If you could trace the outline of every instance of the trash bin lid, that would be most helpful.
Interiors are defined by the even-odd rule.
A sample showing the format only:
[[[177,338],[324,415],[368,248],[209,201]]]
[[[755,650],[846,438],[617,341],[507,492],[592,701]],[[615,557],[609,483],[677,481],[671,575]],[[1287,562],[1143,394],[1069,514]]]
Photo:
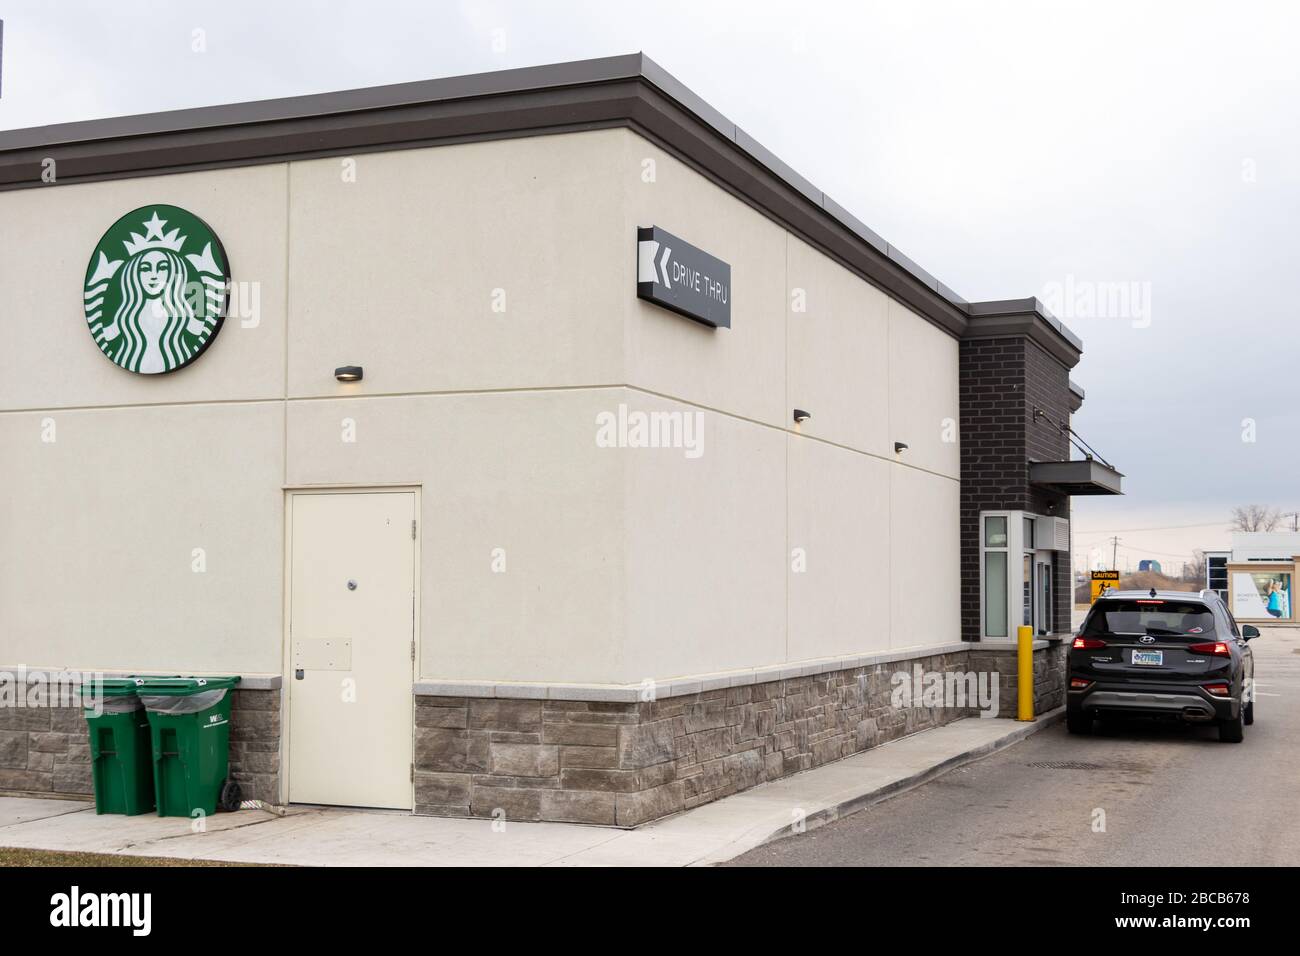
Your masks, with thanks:
[[[207,691],[233,688],[241,679],[239,675],[233,676],[199,677],[137,677],[132,679],[133,688],[137,694],[152,696],[188,696]]]
[[[86,682],[81,685],[81,692],[83,697],[95,698],[124,697],[136,695],[137,685],[133,678],[105,678]]]

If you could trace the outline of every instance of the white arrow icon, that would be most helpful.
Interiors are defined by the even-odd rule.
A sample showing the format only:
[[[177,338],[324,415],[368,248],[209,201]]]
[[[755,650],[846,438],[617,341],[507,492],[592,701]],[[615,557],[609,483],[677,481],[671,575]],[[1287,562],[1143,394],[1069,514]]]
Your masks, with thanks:
[[[657,282],[658,278],[655,267],[655,258],[660,244],[655,240],[643,240],[638,242],[638,282]]]
[[[671,288],[671,284],[668,278],[668,263],[671,253],[671,249],[665,246],[661,249],[663,254],[659,256],[660,244],[657,240],[643,240],[638,242],[638,282],[662,282],[667,288]]]

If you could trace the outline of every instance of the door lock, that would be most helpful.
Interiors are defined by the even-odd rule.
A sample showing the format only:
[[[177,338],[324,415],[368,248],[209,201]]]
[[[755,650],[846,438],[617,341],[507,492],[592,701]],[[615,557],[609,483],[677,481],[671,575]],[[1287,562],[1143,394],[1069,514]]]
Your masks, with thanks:
[[[356,580],[351,579],[347,581],[347,588],[351,591],[357,590],[357,584]]]
[[[295,680],[303,680],[305,676],[305,672],[303,668],[299,668],[295,670]]]

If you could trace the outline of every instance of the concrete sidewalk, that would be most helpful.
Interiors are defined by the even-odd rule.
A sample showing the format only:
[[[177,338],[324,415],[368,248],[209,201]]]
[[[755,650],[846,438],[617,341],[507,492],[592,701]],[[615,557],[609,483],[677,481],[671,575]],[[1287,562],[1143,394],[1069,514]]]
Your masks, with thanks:
[[[898,740],[857,755],[741,793],[633,830],[550,823],[507,823],[494,831],[492,821],[419,817],[396,812],[294,807],[283,818],[255,809],[209,818],[206,832],[194,833],[186,819],[97,815],[87,803],[14,797],[0,798],[0,846],[243,862],[305,865],[482,866],[677,866],[718,864],[786,834],[800,821],[808,830],[927,781],[952,768],[1001,749],[1061,719],[1062,709],[1025,724],[1003,719],[965,719]]]

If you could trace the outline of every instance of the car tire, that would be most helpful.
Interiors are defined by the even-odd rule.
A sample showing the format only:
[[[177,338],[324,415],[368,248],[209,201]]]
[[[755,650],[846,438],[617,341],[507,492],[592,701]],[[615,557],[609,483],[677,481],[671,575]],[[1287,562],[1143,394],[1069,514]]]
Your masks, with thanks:
[[[1084,712],[1067,712],[1066,717],[1066,723],[1067,729],[1070,734],[1082,735],[1090,735],[1093,731],[1093,718]]]
[[[1244,707],[1239,707],[1237,717],[1225,720],[1219,722],[1219,738],[1221,742],[1236,743],[1242,742],[1244,738]]]
[[[1250,703],[1246,704],[1244,710],[1243,723],[1246,725],[1252,725],[1254,722],[1254,702],[1253,699]]]

